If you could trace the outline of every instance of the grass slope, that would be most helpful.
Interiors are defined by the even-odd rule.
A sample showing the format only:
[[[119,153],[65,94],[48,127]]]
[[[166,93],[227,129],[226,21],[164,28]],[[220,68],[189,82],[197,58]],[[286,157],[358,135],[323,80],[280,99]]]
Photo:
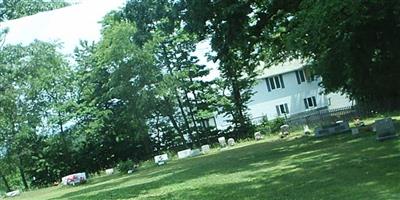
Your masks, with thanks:
[[[76,187],[54,187],[24,193],[15,199],[70,199],[74,200],[87,199],[205,199],[305,199],[309,200],[316,199],[400,199],[400,140],[398,139],[383,142],[376,142],[374,133],[363,133],[357,137],[347,134],[318,139],[311,137],[290,136],[293,138],[281,140],[274,137],[264,141],[243,143],[227,151],[219,151],[203,156],[181,160],[172,161],[164,166],[158,166],[145,167],[135,174],[126,176],[118,175],[106,176],[92,179],[88,184]]]

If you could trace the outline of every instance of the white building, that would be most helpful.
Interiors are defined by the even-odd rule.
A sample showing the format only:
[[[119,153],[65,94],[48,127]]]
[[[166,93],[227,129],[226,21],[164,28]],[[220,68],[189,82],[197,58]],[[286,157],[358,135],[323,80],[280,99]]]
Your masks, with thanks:
[[[284,117],[285,113],[289,117],[291,115],[319,108],[331,109],[352,106],[353,102],[346,97],[337,93],[327,94],[323,94],[323,88],[318,85],[322,80],[320,77],[311,75],[308,71],[304,69],[304,64],[297,60],[293,61],[271,67],[263,70],[257,78],[256,84],[253,88],[254,94],[248,106],[249,108],[249,113],[253,122],[258,123],[263,117],[267,117],[270,120],[279,117]],[[216,116],[217,128],[223,129],[230,125],[223,116]]]

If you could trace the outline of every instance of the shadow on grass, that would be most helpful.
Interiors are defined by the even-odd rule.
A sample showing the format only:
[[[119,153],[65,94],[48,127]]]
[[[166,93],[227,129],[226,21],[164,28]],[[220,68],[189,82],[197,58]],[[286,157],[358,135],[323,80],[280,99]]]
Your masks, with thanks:
[[[302,137],[290,140],[279,140],[271,142],[259,143],[207,156],[197,157],[171,163],[163,167],[147,169],[136,175],[123,177],[100,184],[88,187],[78,191],[68,193],[54,199],[127,199],[132,198],[163,199],[299,199],[392,199],[400,194],[400,188],[397,181],[400,177],[398,166],[400,159],[398,141],[389,141],[384,144],[376,142],[372,133],[366,133],[355,137],[349,134],[333,136],[326,138],[318,138]],[[199,179],[212,175],[234,177],[241,173],[239,182],[210,182],[197,188],[176,186],[189,181]],[[153,191],[165,189],[162,193]],[[141,180],[135,183],[135,179]]]

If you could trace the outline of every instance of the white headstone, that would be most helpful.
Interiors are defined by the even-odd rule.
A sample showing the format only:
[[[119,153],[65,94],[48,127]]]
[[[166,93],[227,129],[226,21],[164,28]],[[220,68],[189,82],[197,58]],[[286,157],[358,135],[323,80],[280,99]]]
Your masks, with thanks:
[[[233,138],[229,138],[228,141],[228,145],[230,146],[234,146],[235,144],[235,140]]]
[[[154,160],[156,164],[160,165],[165,164],[165,161],[166,163],[169,159],[167,154],[163,154],[155,156],[154,155]]]
[[[203,154],[205,154],[209,152],[210,150],[210,145],[203,145],[202,147],[201,145],[201,150]]]
[[[254,136],[255,140],[261,140],[263,138],[260,132],[256,132],[255,134],[254,132]]]
[[[191,156],[191,149],[185,149],[187,150],[183,150],[178,152],[178,158],[181,159],[186,158]]]
[[[106,175],[110,175],[114,173],[114,169],[112,168],[108,169],[105,170],[106,174]]]
[[[311,134],[311,131],[309,127],[307,126],[309,125],[304,125],[303,128],[304,134],[307,135]]]
[[[225,147],[227,145],[226,142],[225,137],[220,137],[219,136],[218,141],[221,146],[221,147]]]
[[[76,174],[71,174],[62,178],[62,184],[65,185],[73,185],[85,182],[87,180],[86,175],[85,173],[74,173]]]
[[[20,195],[21,191],[20,193],[20,190],[14,190],[16,191],[12,191],[5,194],[7,197],[14,197]]]

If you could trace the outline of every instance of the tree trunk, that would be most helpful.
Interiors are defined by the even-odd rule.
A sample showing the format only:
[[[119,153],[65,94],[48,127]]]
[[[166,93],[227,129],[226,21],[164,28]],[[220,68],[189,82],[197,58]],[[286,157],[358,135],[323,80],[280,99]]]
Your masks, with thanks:
[[[169,114],[168,117],[171,122],[173,126],[176,130],[181,138],[183,142],[185,147],[188,148],[188,146],[186,140],[185,140],[183,132],[181,131],[175,119],[172,114]]]
[[[243,103],[241,97],[240,89],[238,86],[237,80],[236,79],[232,79],[232,85],[233,95],[235,110],[236,114],[233,116],[237,127],[240,127],[238,131],[237,129],[236,137],[240,137],[243,133],[240,132],[243,131],[246,126],[246,120],[243,113]]]
[[[26,190],[30,189],[29,188],[28,184],[26,179],[24,170],[22,166],[22,161],[20,157],[19,160],[19,165],[18,167],[22,181]]]
[[[176,98],[178,102],[178,105],[180,109],[182,116],[184,120],[184,122],[188,131],[189,136],[192,141],[194,140],[194,137],[191,131],[191,129],[185,112],[183,108],[183,105],[178,95],[178,93],[175,89]],[[193,142],[192,143],[193,145]]]
[[[157,142],[158,140],[157,148],[157,152],[160,153],[161,151],[161,141],[162,143],[160,136],[159,124],[159,120],[160,116],[158,114],[157,116],[156,123],[155,127],[156,125],[157,137]]]
[[[190,104],[190,100],[188,96],[188,92],[186,90],[185,92],[185,98],[188,103],[189,113],[189,114],[194,125],[194,128],[196,132],[197,140],[196,144],[199,146],[200,146],[200,132],[198,126],[197,128],[196,120],[194,116],[194,114],[191,103]]]
[[[5,186],[7,191],[5,192],[8,192],[12,191],[6,178],[5,175],[1,174],[0,175],[1,177]]]

